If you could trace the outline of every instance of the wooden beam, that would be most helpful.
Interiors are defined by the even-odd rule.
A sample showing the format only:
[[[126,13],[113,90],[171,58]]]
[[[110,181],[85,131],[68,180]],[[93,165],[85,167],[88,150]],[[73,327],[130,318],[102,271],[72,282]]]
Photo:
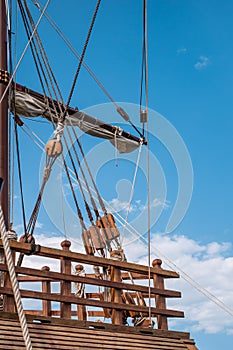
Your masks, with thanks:
[[[71,275],[71,263],[70,259],[66,259],[65,257],[60,257],[60,270],[61,274]],[[71,294],[71,282],[68,280],[60,280],[60,294],[66,296]],[[60,306],[61,316],[63,318],[71,318],[71,304],[68,302],[61,302]],[[62,249],[62,251],[67,252],[69,252],[69,248],[71,244],[69,240],[65,240],[61,243]]]
[[[126,271],[143,274],[148,277],[148,266],[125,262],[99,257],[88,255],[70,251],[65,251],[58,249],[45,247],[36,245],[37,255],[49,258],[59,259],[61,258],[65,258],[69,259],[74,262],[100,266],[107,267],[112,266],[120,269]],[[166,270],[162,269],[152,268],[151,266],[150,272],[152,276],[157,274],[162,276],[165,278],[180,278],[179,274],[173,271]],[[27,243],[22,243],[14,241],[10,242],[11,249],[26,254],[30,254],[31,250],[31,245]],[[2,246],[2,242],[0,239],[0,249]]]
[[[122,303],[116,303],[87,299],[82,298],[78,298],[72,295],[66,296],[54,293],[49,294],[40,292],[25,290],[20,290],[22,298],[27,298],[43,300],[49,300],[59,302],[63,302],[72,304],[92,306],[93,307],[106,308],[119,310],[123,310],[134,311],[149,314],[149,307],[145,306],[129,305]],[[169,317],[174,317],[183,318],[185,314],[181,311],[167,309],[163,310],[157,308],[151,307],[151,316],[163,315]],[[0,287],[0,294],[9,295],[13,295],[13,291],[9,288]]]
[[[149,292],[149,287],[135,284],[126,283],[107,281],[109,280],[103,280],[95,278],[81,277],[82,276],[62,274],[58,272],[47,271],[43,271],[35,269],[15,266],[16,274],[23,274],[31,276],[35,276],[41,278],[43,281],[46,277],[51,280],[54,279],[54,282],[63,280],[64,281],[68,281],[87,284],[106,287],[113,288],[119,288],[119,289],[135,291],[147,293]],[[151,293],[154,294],[163,295],[164,297],[179,298],[181,297],[181,293],[178,291],[163,289],[151,288]],[[7,271],[8,269],[6,265],[0,263],[0,271]],[[20,277],[19,280],[20,282]]]
[[[46,316],[51,316],[51,301],[43,300],[42,301],[42,305],[43,315]],[[42,284],[42,293],[51,293],[51,285],[50,281],[43,281]],[[47,266],[43,266],[42,269],[42,271],[47,271],[47,272],[51,269]]]
[[[160,315],[158,315],[157,318],[158,329],[164,330],[168,330],[168,326],[167,317]],[[164,297],[162,296],[156,295],[155,298],[156,307],[163,309],[166,309],[166,301]],[[164,280],[162,276],[154,275],[154,286],[155,288],[164,289]],[[154,259],[152,263],[153,267],[161,268],[162,261],[159,259]]]
[[[123,323],[123,310],[118,310],[114,308],[112,311],[111,317],[112,321],[112,324],[122,325]],[[111,299],[112,303],[117,304],[118,304],[122,302],[122,296],[121,298],[122,290],[118,288],[112,288],[111,291]],[[110,276],[110,280],[113,281],[117,283],[121,283],[121,270],[117,268],[113,267],[111,267]],[[112,251],[110,254],[110,256],[114,259],[115,256],[117,255],[118,251]]]

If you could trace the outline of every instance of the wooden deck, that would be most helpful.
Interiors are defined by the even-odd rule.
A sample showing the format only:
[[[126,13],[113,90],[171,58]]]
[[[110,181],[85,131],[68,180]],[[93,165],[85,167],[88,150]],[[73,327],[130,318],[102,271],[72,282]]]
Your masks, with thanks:
[[[38,316],[27,315],[27,318],[33,349],[48,350],[46,349],[75,350],[73,349],[82,350],[100,349],[107,350],[143,350],[147,349],[154,350],[197,350],[194,341],[189,338],[189,333],[169,331],[165,331],[153,329],[138,328],[110,325],[101,323],[53,318]],[[9,349],[14,350],[24,349],[24,345],[20,325],[16,314],[10,313],[0,313],[0,349],[5,350]]]

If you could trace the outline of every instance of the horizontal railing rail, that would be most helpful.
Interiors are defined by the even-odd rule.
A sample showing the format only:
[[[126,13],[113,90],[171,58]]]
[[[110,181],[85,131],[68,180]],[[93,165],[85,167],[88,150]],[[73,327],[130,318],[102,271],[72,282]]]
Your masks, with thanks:
[[[154,260],[151,267],[114,259],[119,251],[112,252],[112,258],[103,258],[70,251],[70,241],[61,242],[62,249],[51,248],[37,245],[33,247],[26,243],[11,241],[10,245],[13,255],[20,253],[29,255],[33,252],[38,257],[46,258],[54,264],[54,259],[60,261],[60,272],[52,271],[45,265],[42,269],[29,267],[15,266],[15,270],[20,286],[20,291],[22,299],[33,299],[42,301],[42,310],[31,310],[32,315],[54,316],[64,318],[71,318],[75,315],[80,320],[85,320],[89,317],[97,317],[110,318],[113,324],[123,325],[130,316],[135,324],[139,324],[143,327],[151,327],[151,317],[156,318],[158,329],[168,330],[167,317],[184,317],[184,312],[166,308],[166,298],[181,298],[181,292],[164,288],[164,280],[168,278],[180,278],[178,273],[161,268],[162,261],[158,259]],[[9,282],[8,269],[6,263],[0,263],[0,269],[5,275],[5,285],[0,287],[0,295],[4,295],[5,312],[14,312],[13,291]],[[104,272],[98,275],[89,273],[80,275],[77,271],[82,271],[84,265],[80,264],[102,267]],[[80,294],[73,292],[74,287],[90,286],[90,290]],[[35,290],[34,282],[41,283],[41,291]],[[60,288],[59,292],[54,293],[53,284],[59,284]],[[53,302],[60,304],[60,310],[52,309]],[[72,274],[72,263],[76,263],[76,274]],[[25,282],[30,282],[30,290],[23,288]],[[146,285],[135,283],[137,279],[143,281]],[[104,273],[109,270],[108,279],[104,278]],[[97,287],[99,292],[93,291],[93,286]],[[76,305],[77,311],[73,310],[72,305]],[[148,277],[153,281],[148,284]],[[0,239],[0,250],[3,243]],[[37,267],[40,260],[37,258]],[[151,300],[148,306],[147,301]],[[30,313],[30,309],[25,312]]]
[[[57,259],[64,258],[69,259],[73,262],[82,263],[90,265],[106,267],[110,266],[118,268],[124,271],[139,273],[148,276],[148,266],[131,263],[123,261],[119,261],[105,258],[88,255],[75,252],[68,250],[69,251],[64,250],[46,247],[37,245],[35,249],[37,257],[38,256]],[[30,244],[15,241],[11,241],[10,244],[12,250],[26,254],[31,254],[32,249]],[[179,274],[173,271],[172,271],[150,267],[150,275],[159,275],[165,278],[180,278]],[[3,247],[1,239],[0,240],[0,248]]]

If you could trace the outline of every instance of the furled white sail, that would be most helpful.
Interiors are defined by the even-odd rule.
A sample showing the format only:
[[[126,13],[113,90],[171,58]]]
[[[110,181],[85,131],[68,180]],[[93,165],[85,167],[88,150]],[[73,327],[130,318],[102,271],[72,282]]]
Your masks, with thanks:
[[[138,147],[141,140],[125,132],[117,126],[113,126],[105,123],[78,110],[69,108],[64,123],[67,126],[77,126],[84,132],[92,136],[107,139],[118,149],[120,153],[128,153],[134,151]],[[58,111],[51,106],[51,99],[44,98],[44,101],[36,98],[29,93],[22,91],[17,91],[16,89],[10,100],[10,109],[14,114],[33,118],[41,116],[55,123],[58,121]]]

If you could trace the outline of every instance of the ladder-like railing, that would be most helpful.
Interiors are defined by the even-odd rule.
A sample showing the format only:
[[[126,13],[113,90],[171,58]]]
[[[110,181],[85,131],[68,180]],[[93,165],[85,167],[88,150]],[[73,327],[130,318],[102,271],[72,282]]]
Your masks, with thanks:
[[[123,325],[131,319],[135,322],[141,320],[138,324],[143,327],[151,326],[149,315],[157,321],[157,329],[168,330],[167,317],[184,317],[184,313],[176,310],[166,309],[166,298],[181,298],[181,292],[165,289],[164,280],[170,278],[180,278],[176,272],[161,269],[162,260],[155,259],[150,270],[151,285],[149,288],[148,279],[149,270],[148,266],[83,254],[70,251],[70,241],[63,241],[61,245],[62,249],[57,249],[40,246],[34,247],[35,259],[38,267],[38,257],[47,258],[46,263],[41,269],[29,267],[15,267],[20,286],[21,298],[26,299],[33,299],[42,301],[41,309],[24,310],[27,313],[44,316],[54,316],[64,318],[74,318],[74,316],[80,320],[85,320],[89,317],[98,317],[109,318],[112,324]],[[5,275],[5,284],[0,289],[0,294],[4,295],[4,312],[15,312],[13,293],[8,276],[8,270],[6,264],[0,263],[0,269]],[[82,265],[97,266],[109,271],[109,279],[104,279],[102,273],[98,277],[94,274],[88,272],[83,276],[72,272],[72,263],[76,263],[76,271],[82,270]],[[18,253],[31,254],[32,246],[29,244],[12,241],[10,243],[13,254]],[[74,288],[75,284],[79,286],[85,285],[85,295],[75,295]],[[60,272],[51,271],[49,265],[53,266],[55,259],[60,266]],[[23,289],[24,282],[29,282],[30,289]],[[54,308],[54,302],[59,304],[59,308]],[[0,239],[0,250],[3,245]],[[105,295],[108,290],[108,299]],[[136,283],[140,279],[140,284]],[[40,287],[38,292],[38,282]]]

